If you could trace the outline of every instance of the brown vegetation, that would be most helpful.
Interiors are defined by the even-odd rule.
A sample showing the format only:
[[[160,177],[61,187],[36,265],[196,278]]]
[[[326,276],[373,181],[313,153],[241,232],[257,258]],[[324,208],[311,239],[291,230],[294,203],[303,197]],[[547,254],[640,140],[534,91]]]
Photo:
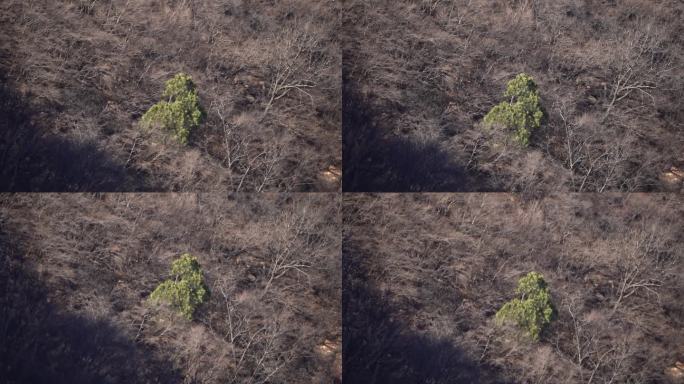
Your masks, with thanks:
[[[665,175],[672,167],[680,171],[684,163],[683,65],[684,3],[674,0],[643,1],[539,0],[494,1],[482,0],[348,0],[344,2],[343,70],[345,191],[682,191],[682,181]],[[541,128],[533,133],[530,147],[522,148],[510,139],[511,133],[482,126],[482,118],[498,102],[508,80],[523,72],[535,78],[545,113]],[[348,111],[364,111],[364,119],[354,119]]]
[[[198,194],[114,194],[94,195],[74,194],[0,195],[0,341],[0,381],[4,383],[48,382],[53,383],[132,382],[159,383],[329,383],[340,376],[340,267],[339,200],[331,195],[260,195],[258,199],[243,195],[226,198]],[[197,310],[191,322],[166,307],[154,305],[146,300],[157,285],[168,277],[170,262],[187,251],[198,258],[211,296]]]
[[[340,189],[339,177],[331,180],[322,174],[330,167],[341,167],[340,130],[340,54],[336,36],[339,17],[328,1],[159,0],[77,0],[35,1],[13,0],[0,3],[0,76],[3,86],[0,96],[0,149],[1,189],[16,191],[199,191],[332,191]],[[160,98],[165,81],[181,71],[190,75],[198,88],[200,101],[208,115],[205,123],[191,134],[189,147],[180,146],[165,132],[142,129],[138,119]]]
[[[409,194],[401,195],[351,195],[344,200],[343,215],[343,348],[345,380],[351,383],[452,383],[456,382],[513,383],[661,383],[676,375],[676,365],[684,356],[684,308],[681,296],[684,286],[684,236],[681,231],[684,215],[684,199],[677,195],[653,194],[570,194],[525,201],[511,194]],[[513,326],[496,326],[495,312],[511,298],[518,279],[531,271],[541,272],[548,284],[557,315],[537,343]]]

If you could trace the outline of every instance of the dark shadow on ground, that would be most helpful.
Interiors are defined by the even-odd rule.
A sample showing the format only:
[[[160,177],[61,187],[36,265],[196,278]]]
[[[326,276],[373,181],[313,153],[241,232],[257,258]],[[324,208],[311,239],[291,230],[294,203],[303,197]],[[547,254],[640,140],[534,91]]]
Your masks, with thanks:
[[[156,357],[154,351],[135,343],[106,321],[95,321],[63,312],[48,301],[46,289],[26,266],[22,251],[13,238],[0,227],[0,383],[48,383],[52,384],[109,383],[183,383],[182,378],[170,362]],[[4,225],[0,217],[0,226]]]
[[[417,142],[406,138],[387,135],[382,132],[363,98],[353,90],[353,85],[347,82],[343,88],[343,192],[424,192],[495,191],[495,187],[487,184],[483,175],[474,175],[455,163],[449,154],[436,142]]]
[[[397,317],[400,310],[390,303],[388,295],[373,286],[363,261],[371,256],[362,254],[347,242],[343,247],[343,383],[381,384],[386,383],[402,384],[425,383],[437,384],[446,383],[505,383],[495,377],[493,370],[476,363],[449,340],[436,338],[429,335],[411,330]]]
[[[97,148],[96,143],[81,143],[55,136],[44,128],[50,121],[38,121],[45,118],[37,111],[32,111],[21,95],[11,89],[7,84],[7,80],[0,72],[0,160],[0,191],[13,192],[23,192],[138,191],[153,190],[154,187],[146,186],[143,175],[135,173]]]

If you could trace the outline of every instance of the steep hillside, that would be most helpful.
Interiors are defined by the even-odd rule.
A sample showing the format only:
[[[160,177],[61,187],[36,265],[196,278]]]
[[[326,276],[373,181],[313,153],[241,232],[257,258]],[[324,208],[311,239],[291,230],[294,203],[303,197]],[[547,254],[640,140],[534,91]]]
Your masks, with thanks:
[[[357,195],[344,200],[343,277],[343,360],[346,383],[456,383],[663,383],[678,361],[684,361],[684,308],[681,297],[684,287],[683,197],[674,195],[650,194],[574,194],[529,201],[507,194],[410,194],[402,195]],[[556,312],[537,342],[513,324],[498,325],[494,315],[508,301],[515,298],[518,279],[533,271],[543,274]]]
[[[339,382],[341,366],[339,200],[330,195],[302,196],[289,195],[237,196],[224,199],[200,194],[162,194],[44,195],[0,196],[0,362],[0,383],[272,383]],[[148,301],[151,292],[170,275],[171,262],[188,252],[198,259],[210,296],[189,321],[169,307]]]
[[[0,94],[0,189],[18,191],[196,191],[200,190],[241,191],[333,191],[340,188],[340,50],[337,42],[338,14],[329,1],[155,0],[95,0],[11,1],[0,2],[0,76],[3,84]],[[139,123],[142,115],[163,96],[164,82],[181,72],[189,74],[198,88],[200,102],[206,113],[204,123],[191,134],[189,145],[181,146],[165,131],[142,128]]]
[[[375,1],[345,0],[343,10],[344,175],[344,189],[350,191],[681,191],[684,174],[684,93],[682,23],[684,3],[674,0],[628,0],[624,1],[562,0],[557,1],[419,0]],[[482,125],[483,118],[503,97],[507,82],[522,72],[532,76],[537,84],[544,114],[540,127],[532,133],[529,147],[522,147],[512,140],[509,130]],[[364,117],[359,119],[351,112],[360,110]]]

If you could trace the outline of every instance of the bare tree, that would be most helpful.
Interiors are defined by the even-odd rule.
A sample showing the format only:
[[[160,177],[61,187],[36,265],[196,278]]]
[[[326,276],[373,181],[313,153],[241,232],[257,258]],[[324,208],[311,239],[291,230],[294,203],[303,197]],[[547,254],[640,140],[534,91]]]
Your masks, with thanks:
[[[267,382],[292,360],[292,352],[287,349],[283,349],[279,344],[281,339],[285,334],[279,325],[277,321],[273,320],[264,324],[251,318],[248,311],[241,310],[239,304],[234,301],[233,296],[234,292],[229,292],[228,283],[224,282],[217,285],[222,296],[225,305],[226,315],[225,321],[227,330],[224,337],[231,345],[230,353],[234,368],[229,383],[240,383],[244,382],[261,384]]]
[[[657,233],[648,231],[637,234],[631,247],[631,252],[621,259],[618,265],[620,272],[620,278],[618,282],[615,294],[615,301],[609,317],[613,317],[624,300],[632,296],[638,292],[643,291],[654,296],[660,301],[660,296],[655,289],[663,285],[662,279],[657,278],[659,270],[657,264],[652,262],[649,255],[652,254],[653,248],[657,241]]]
[[[269,64],[270,76],[270,83],[268,91],[268,99],[264,112],[264,117],[276,101],[286,96],[292,91],[296,91],[308,97],[313,105],[314,98],[309,90],[317,85],[317,77],[324,63],[320,57],[321,43],[320,37],[311,31],[311,25],[305,24],[300,31],[292,29],[274,39],[282,41],[282,45],[274,49],[273,58]]]
[[[219,117],[223,148],[223,164],[229,170],[228,177],[231,191],[239,192],[247,189],[261,192],[279,181],[276,177],[278,166],[283,159],[283,148],[277,143],[258,147],[253,143],[260,141],[227,119],[226,112],[227,107],[225,101],[221,100],[213,106],[215,113]]]
[[[302,245],[308,243],[307,237],[311,236],[312,232],[307,227],[309,223],[305,210],[300,214],[286,216],[282,225],[282,231],[279,235],[280,238],[275,249],[272,249],[271,264],[269,267],[268,279],[262,293],[262,297],[264,297],[275,280],[279,279],[289,272],[296,272],[303,275],[308,278],[309,276],[306,270],[312,266],[307,251]]]
[[[650,101],[655,108],[655,98],[652,92],[659,86],[662,76],[671,69],[670,63],[661,63],[659,58],[662,54],[662,41],[656,26],[652,22],[644,25],[638,30],[628,32],[622,41],[621,54],[617,57],[614,77],[610,85],[609,100],[602,121],[605,122],[616,105],[621,101],[636,93],[640,94],[641,108],[644,104],[644,98]]]

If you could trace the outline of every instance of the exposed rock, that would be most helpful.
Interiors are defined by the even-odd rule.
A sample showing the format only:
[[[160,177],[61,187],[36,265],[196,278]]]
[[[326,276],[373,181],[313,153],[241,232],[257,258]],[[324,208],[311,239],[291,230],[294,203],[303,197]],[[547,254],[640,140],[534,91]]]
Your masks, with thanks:
[[[660,176],[660,180],[665,184],[667,189],[675,191],[681,189],[684,184],[683,182],[684,178],[684,171],[677,167],[673,166],[667,171],[663,172]]]
[[[326,181],[330,183],[335,184],[339,183],[340,180],[342,175],[342,172],[340,168],[336,166],[332,165],[330,165],[326,170],[321,173],[321,177]]]
[[[684,363],[678,360],[674,367],[666,368],[665,373],[666,377],[670,380],[671,383],[684,383]]]

